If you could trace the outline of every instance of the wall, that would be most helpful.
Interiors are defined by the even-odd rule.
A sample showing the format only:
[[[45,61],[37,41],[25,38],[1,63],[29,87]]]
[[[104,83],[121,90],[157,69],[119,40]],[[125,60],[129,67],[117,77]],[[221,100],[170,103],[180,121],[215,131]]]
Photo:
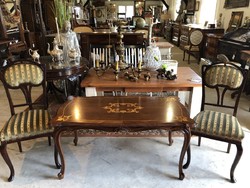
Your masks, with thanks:
[[[222,1],[217,1],[217,7],[216,14],[216,18],[218,18],[220,13],[222,13],[222,18],[223,28],[226,30],[228,27],[231,16],[232,11],[233,12],[244,11],[243,16],[242,25],[243,25],[245,17],[248,16],[250,19],[250,5],[247,7],[239,8],[227,9],[223,8],[224,6],[224,4],[225,0],[220,0]]]

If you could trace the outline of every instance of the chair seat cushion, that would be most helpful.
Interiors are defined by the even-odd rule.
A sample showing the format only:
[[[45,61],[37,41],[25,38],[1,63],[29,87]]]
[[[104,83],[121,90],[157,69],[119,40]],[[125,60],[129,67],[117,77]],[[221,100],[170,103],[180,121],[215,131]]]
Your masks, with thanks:
[[[192,46],[190,50],[190,46],[188,45],[189,46],[184,46],[184,49],[188,51],[199,52],[199,47],[197,46]]]
[[[3,128],[0,133],[0,144],[1,146],[1,142],[7,142],[14,141],[17,139],[23,139],[33,136],[40,135],[53,132],[53,128],[49,125],[50,116],[47,110],[41,109],[32,109],[34,110],[24,111],[22,112],[14,115],[6,122]]]
[[[196,122],[196,126],[192,129],[192,133],[202,133],[207,135],[214,136],[224,139],[229,139],[239,141],[243,139],[244,137],[244,133],[236,117],[233,116],[229,114],[213,111],[207,111],[207,110],[201,112],[194,117],[194,121]]]

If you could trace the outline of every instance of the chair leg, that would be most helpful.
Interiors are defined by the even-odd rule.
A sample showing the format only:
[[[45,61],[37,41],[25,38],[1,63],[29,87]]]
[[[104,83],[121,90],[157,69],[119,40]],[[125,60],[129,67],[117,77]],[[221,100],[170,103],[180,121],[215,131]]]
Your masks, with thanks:
[[[183,168],[186,169],[188,168],[191,161],[191,150],[190,143],[187,150],[187,161],[184,165]]]
[[[10,175],[8,179],[9,182],[13,181],[15,173],[14,170],[14,168],[7,152],[7,144],[4,144],[1,146],[0,147],[1,154],[4,160],[8,166],[10,170]]]
[[[48,141],[50,147],[51,145],[51,138],[52,137],[48,136]]]
[[[74,141],[75,146],[77,146],[78,140],[78,134],[76,129],[74,132],[74,138],[73,143]]]
[[[190,54],[188,54],[188,64],[190,64]]]
[[[185,49],[183,52],[183,62],[185,59]]]
[[[169,141],[169,145],[170,147],[173,143],[172,135],[172,131],[169,131],[168,134]]]
[[[230,153],[231,145],[231,143],[228,143],[227,152],[228,153]]]
[[[18,147],[20,152],[24,151],[22,150],[22,146],[20,141],[16,142],[18,143]]]
[[[236,183],[236,180],[234,176],[234,172],[237,165],[242,155],[243,151],[242,144],[240,143],[238,144],[236,144],[237,150],[237,152],[233,163],[230,170],[230,175],[231,181],[232,183]]]
[[[202,145],[201,144],[201,136],[199,136],[198,139],[198,146]]]

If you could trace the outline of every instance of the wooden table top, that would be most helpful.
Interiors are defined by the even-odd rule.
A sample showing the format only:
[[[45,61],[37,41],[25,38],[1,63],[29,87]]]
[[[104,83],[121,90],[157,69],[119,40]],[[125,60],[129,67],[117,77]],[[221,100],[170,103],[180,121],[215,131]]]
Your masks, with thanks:
[[[86,58],[81,57],[80,62],[75,63],[74,61],[73,61],[69,63],[65,63],[63,67],[57,68],[55,68],[53,67],[52,58],[51,56],[43,56],[40,58],[40,62],[44,64],[46,64],[46,77],[47,81],[57,80],[59,79],[63,79],[81,74],[87,74],[88,68],[87,66],[89,62],[88,61]]]
[[[143,89],[147,89],[152,92],[155,91],[155,92],[168,91],[172,89],[175,90],[191,90],[191,88],[196,87],[201,87],[201,80],[200,76],[193,71],[190,67],[178,67],[177,75],[177,79],[173,80],[159,79],[157,79],[157,71],[151,72],[150,71],[151,77],[150,81],[145,81],[142,74],[141,78],[138,81],[134,82],[122,77],[122,74],[119,78],[118,81],[115,81],[115,77],[113,72],[111,71],[104,73],[104,75],[100,77],[97,76],[94,70],[95,69],[91,69],[88,74],[85,78],[81,83],[81,87],[96,87],[97,90],[105,90],[105,88],[114,88],[114,90],[122,89],[126,88],[126,90],[131,90],[132,93],[133,89],[136,92],[140,92],[137,90]]]
[[[84,128],[99,129],[105,130],[109,128],[114,128],[118,129],[129,128],[133,129],[138,128],[142,128],[146,130],[165,128],[179,128],[188,124],[192,127],[195,122],[190,118],[186,109],[179,101],[177,97],[137,97],[76,97],[71,100],[64,103],[59,109],[56,116],[51,121],[52,126],[59,127],[68,126],[66,127],[76,126]]]

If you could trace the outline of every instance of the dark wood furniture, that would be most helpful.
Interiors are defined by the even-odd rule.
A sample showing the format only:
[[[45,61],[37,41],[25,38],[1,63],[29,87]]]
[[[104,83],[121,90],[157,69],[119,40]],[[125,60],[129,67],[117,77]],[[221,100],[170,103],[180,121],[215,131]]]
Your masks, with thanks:
[[[29,30],[29,38],[28,43],[32,46],[29,46],[34,48],[39,49],[39,53],[42,55],[46,55],[46,44],[45,35],[47,34],[47,30],[44,22],[43,15],[42,5],[41,0],[20,0],[20,5],[23,22],[24,27],[28,30]],[[50,11],[47,8],[46,11]]]
[[[106,72],[102,77],[98,77],[93,69],[90,69],[89,74],[83,79],[81,83],[81,87],[85,88],[85,92],[86,96],[97,96],[97,92],[110,91],[121,91],[126,93],[133,92],[157,92],[178,91],[178,94],[182,103],[186,105],[186,103],[190,112],[190,116],[193,117],[199,112],[199,107],[201,103],[201,80],[200,76],[195,73],[190,67],[178,67],[177,74],[177,79],[175,80],[157,79],[157,72],[150,72],[152,78],[148,81],[144,80],[143,76],[136,82],[132,82],[127,79],[122,77],[117,81],[115,81],[115,77],[113,71]],[[186,95],[188,91],[190,95]]]
[[[224,29],[222,28],[208,28],[201,25],[193,24],[180,24],[176,23],[174,24],[173,24],[172,43],[178,46],[179,46],[182,50],[185,45],[188,45],[188,38],[189,32],[193,29],[201,29],[201,30],[205,36],[202,43],[201,44],[201,48],[202,54],[201,52],[201,57],[205,57],[205,48],[206,34],[210,33],[217,34],[224,34]]]
[[[243,151],[242,145],[242,141],[244,137],[244,132],[241,126],[236,117],[237,111],[238,106],[241,94],[243,90],[247,76],[247,70],[242,68],[238,66],[233,63],[226,63],[216,63],[209,65],[202,65],[202,100],[201,112],[197,114],[194,118],[196,125],[195,127],[191,128],[191,134],[194,135],[199,136],[199,141],[198,145],[200,145],[200,137],[205,137],[211,139],[228,143],[228,148],[227,152],[229,153],[231,144],[235,144],[237,149],[236,155],[231,167],[230,172],[230,178],[231,182],[235,183],[234,171],[242,155]],[[237,92],[236,97],[229,103],[225,101],[225,96],[232,92]],[[190,150],[190,145],[188,149],[187,162],[185,167],[188,167],[191,159]],[[210,95],[214,93],[214,97],[206,95]],[[209,90],[210,92],[206,91]]]
[[[49,56],[43,56],[39,59],[41,63],[46,65],[46,80],[48,83],[48,89],[51,89],[56,95],[56,91],[53,82],[54,81],[62,80],[64,83],[63,91],[65,95],[65,98],[70,95],[81,95],[81,91],[80,84],[82,78],[87,74],[88,70],[88,66],[89,62],[86,58],[81,58],[80,62],[75,63],[73,60],[70,64],[65,64],[65,66],[61,68],[56,67],[53,67],[52,58]],[[76,77],[76,85],[75,87],[70,89],[69,83],[70,83],[69,79],[73,78]],[[78,94],[76,94],[77,92],[78,90]]]
[[[82,56],[88,59],[90,58],[90,45],[95,44],[106,44],[115,45],[118,41],[118,33],[114,32],[113,33],[109,32],[88,32],[84,33],[80,33],[80,40],[81,52]],[[143,33],[125,32],[124,34],[123,32],[124,37],[123,39],[124,45],[130,45],[143,44],[144,40],[143,35]]]
[[[202,33],[201,29],[193,29],[189,31],[188,37],[187,44],[182,47],[183,49],[183,62],[185,59],[185,55],[187,52],[188,58],[188,62],[190,65],[190,57],[191,55],[197,58],[199,64],[202,52],[202,48],[203,49],[201,44],[202,44],[204,36],[203,31]]]
[[[231,61],[235,61],[241,63],[242,63],[240,56],[242,50],[250,50],[250,46],[249,39],[247,36],[248,31],[249,33],[249,28],[247,28],[241,27],[243,28],[239,28],[234,31],[226,33],[220,40],[219,38],[219,47],[218,49],[219,53],[226,55],[229,59]]]
[[[210,60],[215,61],[217,57],[218,53],[218,46],[219,40],[222,36],[222,34],[214,34],[208,33],[210,34],[206,34],[205,49],[205,58],[209,59]]]
[[[180,36],[180,30],[181,24],[177,23],[174,23],[172,29],[172,36],[171,34],[172,38],[172,43],[177,46],[179,46]]]
[[[241,53],[240,57],[242,61],[243,67],[246,67],[247,66],[249,70],[250,64],[250,50],[243,50],[239,53]],[[244,90],[248,96],[250,93],[250,72],[248,72],[248,77]],[[250,112],[250,107],[249,110]]]
[[[190,118],[186,109],[179,101],[177,97],[134,97],[90,97],[84,98],[78,97],[68,101],[60,107],[56,115],[50,123],[55,128],[55,136],[56,148],[58,149],[61,162],[61,169],[58,175],[59,180],[60,179],[64,178],[66,164],[64,158],[61,142],[61,133],[65,131],[73,131],[81,129],[88,129],[101,130],[109,132],[126,131],[135,132],[149,130],[163,129],[182,132],[184,135],[184,141],[179,160],[179,179],[183,180],[185,176],[182,168],[184,156],[189,144],[190,138],[190,130],[194,125],[194,121]]]
[[[0,151],[3,158],[7,164],[10,170],[10,175],[7,181],[12,181],[15,175],[14,168],[8,155],[7,150],[7,145],[11,143],[19,143],[19,150],[20,148],[20,142],[26,140],[42,137],[52,137],[54,131],[52,127],[48,124],[50,117],[47,107],[46,76],[45,66],[28,60],[17,60],[19,61],[10,62],[5,66],[0,69],[1,71],[0,78],[4,86],[8,100],[10,108],[11,116],[2,128],[0,132]],[[34,100],[32,96],[37,90],[33,88],[40,88],[41,94],[38,101],[37,99]],[[57,154],[55,152],[55,158],[56,166],[59,167],[57,158]],[[19,92],[18,99],[17,101],[15,93]],[[19,111],[24,107],[25,111]]]

